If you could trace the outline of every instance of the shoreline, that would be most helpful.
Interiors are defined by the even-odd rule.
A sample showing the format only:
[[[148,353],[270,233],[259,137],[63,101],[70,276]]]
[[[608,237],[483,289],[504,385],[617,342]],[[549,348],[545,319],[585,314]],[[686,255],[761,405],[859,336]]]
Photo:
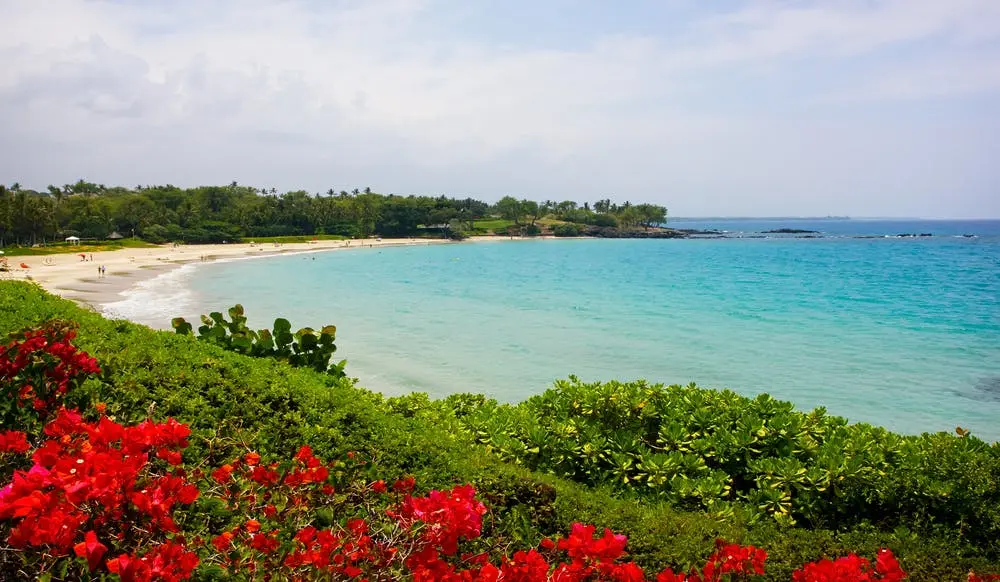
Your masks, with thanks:
[[[25,263],[30,269],[17,269],[3,274],[4,280],[29,280],[49,292],[100,312],[103,306],[122,300],[126,293],[140,283],[192,263],[212,263],[225,260],[262,258],[294,254],[395,246],[414,246],[453,243],[446,239],[371,239],[321,240],[303,243],[260,244],[246,243],[195,245],[164,245],[154,248],[139,248],[87,253],[87,260],[83,260],[80,255],[70,253],[31,257],[16,257],[16,264]],[[102,266],[106,269],[103,277],[97,270]]]

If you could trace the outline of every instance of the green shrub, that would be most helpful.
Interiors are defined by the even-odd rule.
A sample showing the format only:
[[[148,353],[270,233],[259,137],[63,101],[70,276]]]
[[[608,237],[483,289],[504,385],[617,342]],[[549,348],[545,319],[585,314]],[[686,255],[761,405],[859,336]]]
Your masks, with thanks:
[[[303,328],[293,333],[289,321],[283,318],[274,319],[273,331],[265,329],[254,331],[246,325],[247,320],[242,305],[238,304],[228,310],[231,321],[227,320],[220,311],[201,316],[202,325],[198,329],[198,339],[240,354],[256,357],[271,357],[295,367],[305,367],[339,377],[345,377],[346,359],[334,364],[330,362],[336,350],[335,339],[336,327],[332,325],[324,326],[318,333],[311,328]],[[172,320],[172,326],[178,335],[193,335],[193,326],[180,316]]]
[[[822,408],[806,413],[795,411],[792,404],[763,395],[750,399],[731,392],[633,382],[583,383],[573,378],[516,406],[487,401],[457,417],[472,436],[506,460],[591,485],[606,485],[633,496],[662,499],[679,508],[707,511],[728,520],[736,517],[754,523],[769,515],[782,524],[829,528],[874,524],[884,530],[903,526],[926,532],[943,531],[966,540],[990,555],[997,556],[1000,536],[1000,447],[971,437],[936,434],[904,437],[866,424],[848,425],[843,418],[827,416]]]
[[[579,236],[582,232],[582,228],[580,225],[571,223],[565,223],[563,224],[558,224],[553,226],[553,234],[557,237],[572,237]]]
[[[592,224],[599,227],[618,227],[618,220],[614,215],[610,214],[594,214],[592,220]]]

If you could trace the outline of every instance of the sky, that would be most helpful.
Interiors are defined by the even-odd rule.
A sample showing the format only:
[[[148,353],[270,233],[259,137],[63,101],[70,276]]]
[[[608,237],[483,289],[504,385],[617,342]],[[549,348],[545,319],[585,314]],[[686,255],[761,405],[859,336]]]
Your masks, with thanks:
[[[107,184],[241,184],[318,192],[369,186],[377,192],[469,196],[493,201],[505,195],[535,199],[653,202],[665,205],[672,216],[813,216],[1000,217],[1000,0],[396,0],[0,0],[0,182],[34,188],[85,180]]]

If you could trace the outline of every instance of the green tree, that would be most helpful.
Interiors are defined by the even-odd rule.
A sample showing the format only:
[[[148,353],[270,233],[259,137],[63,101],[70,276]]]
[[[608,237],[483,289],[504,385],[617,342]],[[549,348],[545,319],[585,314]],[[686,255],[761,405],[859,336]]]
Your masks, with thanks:
[[[496,212],[503,218],[507,220],[512,220],[516,225],[520,225],[520,219],[523,213],[522,206],[522,202],[511,196],[505,196],[498,201],[495,206]]]
[[[128,196],[120,201],[114,213],[114,222],[123,233],[134,232],[141,235],[145,228],[155,223],[157,218],[157,209],[155,203],[143,194],[134,194]]]
[[[640,204],[634,207],[638,214],[638,223],[643,226],[646,231],[651,227],[660,225],[665,223],[667,219],[667,210],[665,207],[651,204]]]

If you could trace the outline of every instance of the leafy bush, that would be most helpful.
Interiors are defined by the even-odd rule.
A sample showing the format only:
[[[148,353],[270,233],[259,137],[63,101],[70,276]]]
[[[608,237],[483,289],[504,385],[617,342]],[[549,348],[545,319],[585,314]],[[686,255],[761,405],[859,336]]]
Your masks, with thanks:
[[[341,378],[346,376],[344,370],[346,359],[332,365],[331,359],[336,349],[335,341],[336,327],[332,325],[325,326],[317,333],[311,328],[303,328],[292,334],[289,320],[282,318],[275,319],[272,332],[266,329],[255,331],[246,326],[247,319],[242,305],[238,304],[228,310],[231,321],[227,321],[220,311],[201,316],[202,325],[198,329],[198,338],[233,352],[256,357],[270,357],[297,367],[305,367]],[[178,335],[191,335],[193,327],[183,317],[172,319],[172,326]]]
[[[538,225],[534,224],[528,224],[523,227],[523,232],[525,236],[537,236],[541,234],[542,230]]]
[[[142,229],[141,235],[144,240],[156,244],[162,244],[170,241],[168,229],[164,225],[155,224],[146,227]]]
[[[618,227],[618,219],[612,214],[603,213],[605,214],[594,214],[592,218],[592,225],[600,227]]]
[[[557,224],[553,226],[553,234],[557,237],[573,237],[578,236],[584,231],[581,225],[570,223],[564,223],[562,224]]]
[[[864,424],[848,425],[844,419],[827,416],[822,408],[801,414],[791,404],[763,395],[750,399],[731,392],[633,382],[584,383],[574,377],[519,405],[502,405],[488,400],[455,415],[475,438],[505,459],[590,485],[606,485],[631,494],[668,500],[673,506],[754,522],[767,515],[784,524],[804,523],[814,527],[840,527],[870,523],[888,529],[903,526],[928,531],[941,528],[963,538],[996,557],[1000,535],[1000,445],[988,445],[977,438],[935,434],[907,437]]]

